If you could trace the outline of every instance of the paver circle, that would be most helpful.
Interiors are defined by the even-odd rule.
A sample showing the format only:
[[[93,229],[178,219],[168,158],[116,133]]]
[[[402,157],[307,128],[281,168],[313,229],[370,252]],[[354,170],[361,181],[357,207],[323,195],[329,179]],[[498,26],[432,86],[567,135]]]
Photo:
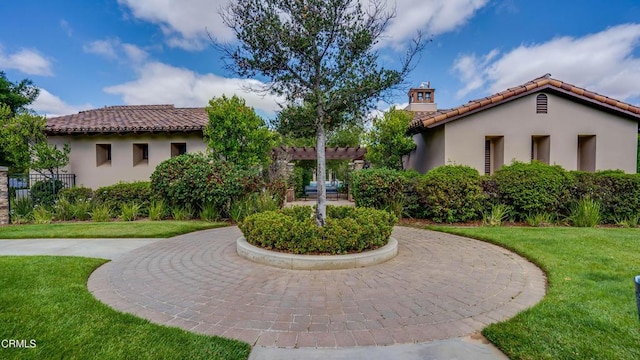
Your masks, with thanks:
[[[452,235],[406,227],[395,227],[392,235],[399,242],[399,255],[392,260],[371,267],[339,270],[290,270],[261,265],[239,257],[236,252],[236,239],[242,235],[236,226],[188,234],[147,245],[102,266],[90,276],[88,288],[98,299],[119,310],[137,315],[154,322],[206,334],[223,336],[242,340],[254,345],[286,347],[337,347],[383,345],[431,341],[464,336],[477,332],[488,324],[504,320],[537,303],[545,294],[546,279],[542,271],[525,259],[505,249],[483,242]]]

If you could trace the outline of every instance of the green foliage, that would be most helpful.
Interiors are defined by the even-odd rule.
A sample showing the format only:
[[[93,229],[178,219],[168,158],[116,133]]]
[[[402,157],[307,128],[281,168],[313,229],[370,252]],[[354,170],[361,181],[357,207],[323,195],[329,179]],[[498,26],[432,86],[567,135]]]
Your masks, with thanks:
[[[594,200],[587,197],[580,200],[573,210],[569,218],[571,224],[576,227],[596,227],[600,222],[601,217],[600,214],[600,203]]]
[[[637,152],[637,173],[640,173],[640,134],[638,135]]]
[[[397,218],[388,212],[369,208],[362,208],[346,207],[342,209],[327,207],[327,223],[322,227],[316,226],[310,212],[299,208],[284,209],[276,211],[268,211],[254,214],[246,217],[239,225],[249,243],[263,248],[300,254],[309,253],[323,253],[338,254],[350,252],[359,252],[384,246],[387,242]]]
[[[31,149],[33,144],[45,141],[44,128],[46,124],[45,118],[26,111],[21,111],[14,114],[8,105],[0,104],[0,165],[4,165],[9,166],[12,172],[23,172],[27,170],[31,161]]]
[[[308,206],[294,206],[290,207],[287,207],[280,210],[279,212],[285,215],[292,217],[297,221],[301,222],[310,219],[312,219],[313,215],[313,211],[312,207]],[[328,206],[327,208],[328,212],[334,207]]]
[[[57,200],[53,208],[55,216],[58,220],[67,221],[75,219],[75,209],[72,203],[65,198],[62,198]]]
[[[205,138],[208,143],[208,149],[216,156],[241,166],[248,166],[265,165],[269,162],[274,136],[267,127],[265,121],[257,115],[253,109],[246,106],[245,101],[235,95],[229,98],[224,95],[220,98],[213,98],[207,107],[209,122],[204,131]]]
[[[94,193],[91,188],[83,187],[75,187],[71,188],[63,188],[58,194],[59,199],[65,199],[72,203],[81,200],[90,200],[94,197]]]
[[[110,221],[113,213],[113,209],[111,207],[108,203],[99,203],[94,206],[90,214],[91,220],[95,222],[106,222]]]
[[[293,176],[295,196],[297,198],[303,198],[305,194],[305,186],[309,185],[312,178],[312,169],[308,167],[296,165],[294,169],[294,174]]]
[[[50,224],[53,219],[53,214],[47,207],[43,206],[36,206],[33,211],[33,213],[34,223],[39,224]]]
[[[231,199],[240,198],[249,192],[254,192],[263,187],[263,183],[257,172],[243,169],[223,160],[200,154],[188,153],[167,160],[159,164],[151,176],[151,188],[153,193],[170,207],[180,207],[189,206],[195,211],[201,210],[204,204],[215,206],[222,215],[227,214]]]
[[[141,216],[146,216],[148,213],[148,206],[155,191],[152,194],[150,181],[137,181],[135,182],[122,182],[112,185],[98,188],[95,192],[95,200],[99,203],[107,204],[116,214],[121,213],[124,205],[131,203],[135,203],[140,205],[139,211]]]
[[[39,93],[39,88],[33,84],[32,80],[24,79],[22,81],[14,83],[8,80],[4,71],[0,71],[0,104],[6,105],[12,114],[22,111],[38,97]]]
[[[565,212],[570,212],[576,205],[581,198],[588,197],[600,203],[601,218],[602,222],[611,224],[615,223],[617,219],[622,219],[634,216],[640,212],[640,174],[626,174],[620,171],[602,171],[597,173],[575,172],[572,173],[575,181],[571,190],[571,202],[567,202]]]
[[[558,165],[547,165],[536,160],[530,163],[515,162],[509,166],[504,166],[494,174],[494,178],[500,202],[513,208],[513,213],[517,219],[524,220],[528,214],[544,212],[556,214],[569,198],[569,189],[572,183],[572,177]]]
[[[218,221],[221,217],[221,216],[218,210],[215,206],[207,204],[205,204],[200,212],[200,216],[199,216],[201,220],[210,222],[214,222]]]
[[[373,121],[373,126],[366,136],[367,144],[367,151],[366,158],[377,167],[386,167],[392,169],[403,170],[402,157],[415,149],[416,145],[411,136],[407,134],[407,130],[412,119],[412,113],[392,107],[382,118],[376,117]]]
[[[170,212],[171,212],[171,216],[174,220],[178,221],[182,221],[187,220],[190,218],[189,210],[184,207],[180,206],[172,206]]]
[[[123,221],[135,221],[139,215],[141,207],[141,205],[137,203],[133,202],[129,202],[121,205],[121,214],[120,216]]]
[[[167,215],[167,211],[166,206],[163,200],[152,200],[149,206],[149,219],[153,221],[161,220]]]
[[[457,165],[447,165],[431,169],[422,179],[419,189],[420,203],[426,207],[427,214],[433,221],[450,223],[455,222],[463,222],[476,219],[480,213],[484,197],[480,185],[480,177],[477,170],[467,166]]]
[[[72,203],[74,215],[76,220],[84,221],[90,219],[94,204],[93,202],[87,199],[79,199]]]
[[[279,195],[274,195],[269,191],[264,191],[259,193],[252,193],[247,195],[242,198],[232,201],[231,207],[229,212],[231,220],[235,222],[241,222],[243,219],[252,214],[267,211],[274,211],[280,208]]]
[[[30,159],[31,159],[29,167],[33,170],[43,174],[48,174],[52,176],[58,172],[60,168],[66,166],[69,162],[70,147],[68,143],[63,144],[62,149],[58,149],[57,145],[50,144],[43,139],[32,144],[30,150]]]
[[[18,198],[10,198],[10,207],[11,211],[10,216],[12,223],[25,223],[29,222],[33,220],[33,216],[34,204],[30,197],[22,197]]]
[[[529,226],[534,227],[547,226],[552,225],[555,221],[552,214],[546,213],[536,213],[534,214],[529,214],[525,219],[526,222]]]
[[[49,180],[39,181],[33,184],[30,189],[30,195],[33,201],[34,205],[53,206],[57,198],[57,194],[64,186],[63,181],[50,179]]]
[[[403,188],[404,190],[405,180],[400,171],[382,168],[375,169],[366,169],[354,172],[352,180],[352,194],[357,207],[369,207],[379,209],[383,209],[387,208],[394,203],[402,202],[404,198]]]
[[[629,216],[625,218],[620,219],[616,219],[615,224],[622,227],[629,228],[633,228],[637,227],[640,222],[640,213],[637,213],[639,214]]]
[[[484,214],[483,219],[483,225],[493,227],[497,226],[501,226],[504,221],[508,218],[511,212],[511,207],[501,204],[497,204],[491,207],[491,211]]]

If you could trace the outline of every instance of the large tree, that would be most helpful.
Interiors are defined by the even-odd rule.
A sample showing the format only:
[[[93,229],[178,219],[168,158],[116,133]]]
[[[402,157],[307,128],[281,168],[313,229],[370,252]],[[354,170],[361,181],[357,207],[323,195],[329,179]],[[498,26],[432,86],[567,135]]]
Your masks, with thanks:
[[[417,147],[411,136],[406,132],[412,119],[411,112],[396,109],[394,106],[381,117],[376,117],[373,121],[373,126],[366,135],[367,145],[367,152],[366,157],[374,166],[383,167],[400,170],[403,168],[402,157]]]
[[[39,94],[39,90],[30,79],[23,79],[22,81],[14,83],[8,80],[4,72],[0,70],[0,104],[5,104],[10,108],[11,114],[15,114],[20,111],[23,110],[37,98]]]
[[[387,69],[379,64],[376,47],[394,13],[386,11],[384,2],[377,0],[368,0],[366,8],[359,0],[233,0],[222,13],[223,20],[235,33],[240,45],[226,49],[231,62],[231,68],[241,76],[250,77],[261,75],[267,77],[270,81],[267,91],[283,96],[293,104],[305,104],[311,107],[316,140],[318,179],[325,179],[325,158],[326,130],[342,121],[342,114],[361,115],[371,108],[384,92],[399,84],[410,69],[414,57],[423,46],[419,36],[415,39],[397,69]],[[326,214],[326,189],[323,181],[318,181],[317,214],[316,221],[319,226],[324,225]],[[302,126],[310,126],[306,121]]]
[[[235,95],[230,98],[224,96],[210,100],[206,109],[209,117],[209,122],[203,133],[208,143],[208,149],[214,154],[238,165],[247,166],[267,165],[270,158],[274,138],[272,132],[268,129],[264,120],[256,114],[254,110],[246,105],[244,100]]]

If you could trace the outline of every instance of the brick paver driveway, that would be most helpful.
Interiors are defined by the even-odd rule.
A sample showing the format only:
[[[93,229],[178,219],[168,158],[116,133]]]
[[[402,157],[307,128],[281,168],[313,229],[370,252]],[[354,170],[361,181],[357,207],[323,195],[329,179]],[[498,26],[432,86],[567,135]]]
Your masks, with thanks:
[[[399,256],[385,263],[360,269],[307,271],[279,269],[253,263],[237,256],[234,242],[241,234],[236,226],[188,234],[142,247],[97,269],[89,279],[89,288],[97,298],[117,309],[135,314],[157,323],[180,327],[187,330],[239,339],[257,345],[287,347],[339,347],[421,342],[464,336],[478,331],[487,325],[511,317],[541,300],[545,292],[545,278],[542,271],[514,253],[490,244],[456,236],[407,227],[396,227],[392,235],[399,241]]]

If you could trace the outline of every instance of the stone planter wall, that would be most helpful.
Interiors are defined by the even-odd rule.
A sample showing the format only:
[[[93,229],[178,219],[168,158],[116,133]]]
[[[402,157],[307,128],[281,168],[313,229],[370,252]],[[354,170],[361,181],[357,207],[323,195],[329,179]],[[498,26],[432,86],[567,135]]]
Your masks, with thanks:
[[[10,220],[9,215],[9,199],[8,176],[8,168],[0,165],[0,225],[5,225],[9,224]]]

